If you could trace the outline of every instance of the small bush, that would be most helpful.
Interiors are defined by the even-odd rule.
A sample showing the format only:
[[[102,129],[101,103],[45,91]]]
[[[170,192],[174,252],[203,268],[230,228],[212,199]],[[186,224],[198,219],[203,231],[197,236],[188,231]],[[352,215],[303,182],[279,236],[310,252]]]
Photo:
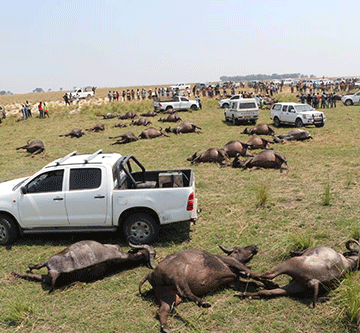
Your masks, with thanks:
[[[256,186],[256,190],[257,206],[260,207],[265,207],[266,202],[268,201],[269,195],[269,186],[265,184],[258,184],[260,185]]]
[[[35,306],[26,304],[21,300],[17,299],[13,302],[8,302],[7,306],[9,310],[9,314],[5,317],[5,323],[10,326],[17,326],[28,320],[28,319],[34,312],[34,307]]]
[[[329,206],[330,204],[331,195],[330,190],[331,189],[330,184],[331,183],[327,182],[324,187],[324,188],[323,205],[325,206]]]
[[[314,246],[315,246],[315,242],[311,237],[310,233],[303,233],[301,234],[297,232],[294,233],[289,235],[288,241],[287,252],[294,251],[304,251]]]

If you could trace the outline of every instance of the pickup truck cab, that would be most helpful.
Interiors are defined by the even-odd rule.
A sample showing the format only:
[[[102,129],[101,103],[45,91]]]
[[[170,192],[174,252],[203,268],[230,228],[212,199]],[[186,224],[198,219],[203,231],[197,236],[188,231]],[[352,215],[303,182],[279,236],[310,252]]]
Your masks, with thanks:
[[[132,237],[136,243],[148,243],[156,238],[161,225],[182,221],[196,221],[197,215],[197,201],[195,197],[195,185],[194,174],[191,169],[171,171],[146,171],[143,165],[133,156],[122,156],[116,153],[104,153],[100,150],[92,154],[78,155],[74,152],[50,163],[32,176],[0,183],[0,245],[9,244],[22,234],[54,232],[69,232],[112,231],[121,230],[126,237]]]
[[[326,119],[325,114],[312,108],[309,104],[292,103],[277,103],[272,106],[270,114],[270,119],[272,119],[275,127],[279,127],[282,124],[293,125],[297,127],[301,127],[307,125],[314,125],[317,127],[323,127],[325,123]]]
[[[250,123],[255,125],[259,117],[259,109],[255,98],[240,98],[242,99],[232,100],[229,107],[224,111],[225,117],[225,121],[231,121],[234,125]]]
[[[78,88],[78,89],[71,90],[68,94],[67,92],[68,97],[70,97],[70,93],[74,98],[78,93],[80,99],[84,99],[93,97],[94,96],[94,92],[91,90],[87,90],[82,88]]]
[[[195,110],[199,109],[199,105],[198,101],[194,100],[189,100],[188,98],[181,96],[174,96],[169,98],[159,99],[154,101],[154,110],[157,111],[164,111],[172,108],[175,110],[186,110],[190,109]]]
[[[222,108],[227,108],[229,107],[231,102],[235,100],[238,100],[243,98],[242,94],[238,94],[234,95],[230,98],[220,100],[219,103],[219,107]]]

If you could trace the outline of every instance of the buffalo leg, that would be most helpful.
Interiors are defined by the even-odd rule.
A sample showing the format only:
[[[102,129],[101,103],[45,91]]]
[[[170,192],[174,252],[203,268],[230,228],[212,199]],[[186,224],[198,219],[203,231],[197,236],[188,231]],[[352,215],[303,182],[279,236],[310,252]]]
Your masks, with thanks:
[[[50,270],[48,273],[48,275],[50,278],[50,286],[49,293],[50,293],[54,290],[57,278],[59,277],[60,273],[54,270]]]
[[[31,281],[42,282],[42,275],[38,274],[29,273],[25,274],[17,272],[14,272],[13,274],[15,277],[25,279]]]
[[[35,265],[31,264],[28,265],[28,269],[29,267],[30,272],[34,269],[38,270],[46,266],[47,264],[46,260],[45,262],[40,263]]]
[[[296,282],[291,282],[291,283],[283,287],[269,290],[266,289],[255,292],[247,292],[234,295],[245,298],[249,297],[253,298],[270,297],[276,297],[285,296],[293,294],[297,294],[303,292],[305,288],[303,286]]]
[[[160,303],[160,306],[157,312],[161,327],[161,332],[164,333],[170,333],[169,329],[167,325],[167,321],[168,315],[173,308],[181,302],[181,298],[177,295],[176,291],[174,290],[170,287],[155,287],[155,294]]]
[[[202,299],[193,294],[191,290],[186,281],[182,280],[176,285],[177,290],[181,297],[185,297],[190,300],[192,301],[199,306],[206,308],[210,307],[211,305],[210,303],[206,302]]]

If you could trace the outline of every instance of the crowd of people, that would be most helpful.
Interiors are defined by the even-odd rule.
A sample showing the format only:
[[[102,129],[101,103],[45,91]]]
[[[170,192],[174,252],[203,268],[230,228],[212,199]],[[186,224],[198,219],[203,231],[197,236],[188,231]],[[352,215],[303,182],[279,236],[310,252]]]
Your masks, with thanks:
[[[30,105],[28,101],[26,101],[22,106],[21,110],[23,117],[24,122],[27,118],[32,117],[32,114]],[[44,101],[44,103],[40,101],[37,107],[38,107],[39,114],[39,118],[45,118],[45,116],[49,117],[48,109],[46,104]]]

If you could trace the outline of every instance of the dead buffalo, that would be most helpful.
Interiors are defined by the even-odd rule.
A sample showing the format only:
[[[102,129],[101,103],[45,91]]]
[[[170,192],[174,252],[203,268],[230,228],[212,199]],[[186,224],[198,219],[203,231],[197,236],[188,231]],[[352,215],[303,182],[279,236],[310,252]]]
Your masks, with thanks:
[[[276,152],[272,150],[265,150],[255,156],[249,158],[244,162],[239,159],[239,155],[235,157],[234,162],[233,160],[232,166],[236,168],[243,168],[245,169],[249,167],[250,171],[258,169],[267,168],[280,169],[280,173],[284,170],[288,170],[286,158],[283,154]]]
[[[176,114],[178,113],[172,113],[174,114],[170,114],[168,117],[164,118],[159,118],[158,121],[165,122],[177,122],[183,120]]]
[[[249,262],[258,251],[257,245],[251,245],[243,248],[235,247],[232,249],[228,250],[221,246],[219,247],[228,255],[215,255],[203,250],[197,249],[188,249],[169,255],[149,274],[143,278],[139,285],[139,291],[142,295],[141,289],[142,285],[147,281],[151,284],[155,292],[155,296],[160,301],[160,306],[157,312],[161,326],[161,332],[169,332],[167,324],[167,317],[172,308],[180,303],[183,297],[184,297],[194,302],[199,306],[206,308],[211,306],[211,304],[198,297],[213,292],[223,285],[236,282],[240,276],[244,276],[251,270],[244,265]]]
[[[61,137],[66,136],[64,137],[70,136],[72,138],[77,137],[75,138],[79,138],[86,134],[80,129],[76,128],[72,130],[68,133],[66,134],[58,135]]]
[[[255,135],[253,135],[252,138],[247,141],[248,146],[249,144],[249,149],[271,149],[269,145],[271,143],[273,144],[274,142],[263,138],[259,136]]]
[[[26,149],[26,151],[30,154],[27,156],[31,155],[35,155],[40,153],[44,151],[45,149],[43,142],[40,140],[34,140],[29,143],[29,140],[28,143],[26,145],[16,148],[16,150],[22,149]]]
[[[139,140],[139,138],[132,132],[126,132],[126,133],[116,136],[112,137],[109,137],[109,139],[116,138],[120,138],[122,139],[115,141],[117,142],[112,143],[112,145],[119,144],[124,144]]]
[[[148,245],[136,245],[129,243],[132,248],[128,253],[123,252],[119,245],[106,244],[102,244],[95,241],[86,240],[75,243],[41,263],[34,265],[28,265],[29,273],[25,274],[19,273],[12,273],[17,277],[35,281],[44,282],[50,285],[49,293],[54,289],[57,281],[62,285],[65,285],[76,281],[85,282],[92,281],[100,279],[109,274],[120,270],[128,266],[136,266],[142,264],[148,264],[150,268],[154,268],[154,264],[155,250]],[[47,276],[32,273],[33,268],[37,270],[44,267],[48,268],[48,272]]]
[[[249,151],[249,145],[245,143],[243,143],[239,141],[230,141],[222,148],[225,152],[227,155],[227,156],[231,158],[236,156],[238,154],[241,156],[254,156]]]
[[[229,157],[223,149],[213,148],[209,148],[209,149],[199,155],[198,156],[196,151],[192,156],[186,160],[191,161],[191,164],[206,163],[218,163],[221,165],[226,165],[226,161],[227,161]]]
[[[149,112],[140,114],[140,116],[145,117],[153,117],[157,116],[157,113],[154,111],[147,111]]]
[[[123,115],[119,115],[118,118],[121,119],[133,119],[137,117],[137,114],[133,112],[130,111],[128,112],[127,113]]]
[[[119,123],[113,126],[114,128],[116,127],[123,128],[128,126],[124,123]]]
[[[97,115],[101,117],[102,115],[103,119],[111,119],[116,117],[118,116],[111,114],[113,113],[105,113],[107,114]]]
[[[158,130],[154,128],[151,127],[147,129],[140,133],[139,138],[144,139],[150,139],[162,136],[164,136],[168,137],[168,136],[160,127],[160,130]]]
[[[243,132],[239,133],[242,134],[247,134],[251,135],[255,134],[260,135],[272,135],[275,133],[274,128],[266,124],[260,124],[251,129],[245,128]]]
[[[310,133],[306,130],[297,129],[293,129],[288,132],[288,133],[276,136],[273,136],[274,142],[278,143],[282,143],[286,141],[302,141],[310,139],[313,139]]]
[[[145,118],[141,118],[137,120],[132,120],[132,121],[130,125],[141,126],[149,126],[151,123],[151,121]]]
[[[105,129],[105,128],[104,124],[100,123],[97,124],[93,127],[85,130],[88,131],[92,131],[97,132],[106,130]]]
[[[199,131],[197,131],[197,129],[201,129],[200,127],[192,123],[186,121],[182,123],[176,127],[172,129],[170,127],[164,130],[168,133],[173,133],[177,134],[182,133],[202,133]]]
[[[273,279],[278,276],[284,274],[289,275],[292,279],[290,283],[284,287],[268,290],[263,290],[256,292],[239,294],[237,296],[254,298],[284,296],[298,294],[304,295],[307,290],[313,291],[313,307],[315,307],[318,296],[319,289],[328,289],[341,280],[345,273],[359,269],[359,243],[355,240],[348,240],[345,247],[350,251],[343,254],[341,254],[328,247],[322,246],[318,246],[308,249],[304,253],[292,258],[264,273],[259,273],[251,272],[249,276],[256,279]],[[355,244],[354,248],[351,247]]]
[[[172,114],[177,112],[178,111],[172,108],[167,108],[166,110],[162,111],[161,112],[161,113],[166,114]]]

